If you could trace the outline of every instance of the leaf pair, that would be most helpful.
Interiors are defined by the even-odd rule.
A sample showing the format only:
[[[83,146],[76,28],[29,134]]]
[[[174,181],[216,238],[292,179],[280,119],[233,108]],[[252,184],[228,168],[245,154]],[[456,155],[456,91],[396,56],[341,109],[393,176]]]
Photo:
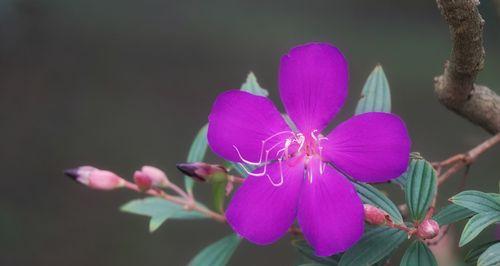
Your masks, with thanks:
[[[476,214],[469,220],[465,226],[460,239],[459,246],[463,246],[471,241],[488,226],[498,222],[500,222],[500,195],[493,193],[484,193],[484,192],[469,190],[471,191],[464,191],[452,197],[450,201],[457,205],[467,209]]]

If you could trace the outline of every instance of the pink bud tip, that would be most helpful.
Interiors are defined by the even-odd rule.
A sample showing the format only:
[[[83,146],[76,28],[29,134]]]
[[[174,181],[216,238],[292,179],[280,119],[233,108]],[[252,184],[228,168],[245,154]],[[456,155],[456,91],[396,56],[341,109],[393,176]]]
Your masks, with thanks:
[[[186,175],[195,179],[202,182],[209,181],[216,177],[223,176],[225,179],[228,171],[224,166],[218,165],[209,164],[202,162],[195,162],[191,163],[181,163],[176,165],[179,170]]]
[[[165,173],[161,170],[155,167],[151,166],[143,166],[140,171],[136,171],[134,174],[134,180],[136,184],[140,190],[145,191],[153,187],[165,187],[169,185],[169,181]]]
[[[110,190],[118,188],[124,186],[124,180],[120,177],[112,172],[105,170],[101,170],[91,166],[83,166],[75,168],[66,170],[65,169],[64,173],[71,178],[80,183],[94,189],[105,190]]]
[[[368,204],[364,204],[365,220],[367,222],[370,224],[377,225],[382,225],[389,221],[390,219],[389,215],[384,211],[374,206]]]
[[[429,219],[425,219],[427,220],[422,221],[418,227],[417,232],[417,236],[421,238],[422,239],[431,239],[435,237],[439,234],[439,229],[440,231],[439,225],[435,220]]]

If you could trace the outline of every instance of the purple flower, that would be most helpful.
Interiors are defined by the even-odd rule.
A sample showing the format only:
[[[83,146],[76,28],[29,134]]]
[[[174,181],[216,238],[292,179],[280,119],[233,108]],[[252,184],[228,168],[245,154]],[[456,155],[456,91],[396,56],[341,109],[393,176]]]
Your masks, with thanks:
[[[287,124],[278,110],[268,98],[257,96],[238,90],[230,90],[219,95],[214,104],[209,119],[208,142],[214,152],[227,160],[260,167],[253,171],[234,195],[226,212],[227,221],[237,233],[251,242],[263,245],[273,243],[284,235],[297,218],[305,238],[315,250],[318,256],[326,256],[346,250],[358,241],[364,230],[364,218],[363,205],[354,188],[345,175],[364,182],[383,182],[397,177],[405,171],[409,162],[410,140],[404,123],[398,116],[387,113],[367,113],[355,116],[337,126],[332,132],[325,136],[320,133],[341,108],[347,95],[348,69],[346,60],[337,48],[329,44],[313,43],[293,48],[290,53],[282,57],[279,76],[279,90],[281,99],[288,114],[299,130],[294,132]]]

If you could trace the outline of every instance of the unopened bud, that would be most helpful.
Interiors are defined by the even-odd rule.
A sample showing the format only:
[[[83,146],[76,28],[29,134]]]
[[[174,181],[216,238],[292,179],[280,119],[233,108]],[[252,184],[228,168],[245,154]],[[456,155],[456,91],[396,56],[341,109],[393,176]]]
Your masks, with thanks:
[[[145,191],[151,188],[165,187],[169,185],[169,181],[165,173],[161,170],[155,167],[151,166],[143,166],[140,171],[135,171],[134,176],[134,180],[136,184],[140,190]]]
[[[204,182],[214,180],[222,180],[227,178],[227,174],[228,172],[226,168],[220,165],[209,164],[202,162],[195,162],[193,163],[185,163],[177,164],[177,168],[186,175],[196,179],[196,180]]]
[[[422,221],[418,227],[417,232],[417,236],[421,238],[422,239],[432,239],[438,235],[440,230],[439,225],[435,220],[429,219],[425,219],[427,220]]]
[[[71,178],[80,183],[94,189],[105,190],[110,190],[118,188],[124,186],[124,180],[120,177],[112,172],[105,170],[101,170],[91,166],[83,166],[81,167],[65,170],[64,173]]]
[[[384,211],[374,206],[368,204],[364,204],[365,221],[369,223],[369,224],[378,225],[382,225],[386,223],[386,222],[390,220],[390,217],[387,212]]]

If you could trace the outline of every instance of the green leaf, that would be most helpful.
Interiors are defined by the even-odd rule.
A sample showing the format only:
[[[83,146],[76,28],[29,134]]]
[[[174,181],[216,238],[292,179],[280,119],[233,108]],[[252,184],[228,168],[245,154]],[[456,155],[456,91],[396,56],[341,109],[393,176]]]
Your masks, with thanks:
[[[336,255],[329,257],[320,257],[316,256],[314,250],[309,246],[305,240],[292,240],[292,245],[303,255],[309,259],[315,262],[319,263],[323,265],[338,265],[340,258],[341,255]]]
[[[467,252],[464,258],[465,263],[469,264],[470,265],[476,265],[479,257],[481,254],[491,246],[495,244],[500,242],[499,240],[494,240],[496,241],[492,241],[485,243],[484,243],[472,249]]]
[[[182,206],[173,203],[160,198],[152,197],[147,197],[149,198],[133,200],[121,206],[120,210],[126,212],[134,214],[146,216],[150,217],[149,230],[150,232],[154,232],[162,224],[169,218],[180,219],[200,219],[207,218],[198,212],[190,211],[185,210]]]
[[[404,224],[401,214],[395,204],[381,192],[373,186],[363,183],[354,183],[357,191],[363,203],[372,205],[377,207],[387,212],[391,217],[395,224]]]
[[[477,266],[496,266],[500,265],[500,243],[496,243],[490,247],[479,257]]]
[[[422,159],[418,159],[408,178],[405,191],[406,199],[410,216],[414,220],[420,220],[424,218],[431,203],[435,195],[437,187],[437,180],[435,171],[430,163]]]
[[[500,199],[492,193],[490,194],[478,191],[470,190],[468,191],[464,191],[452,197],[450,200],[451,201],[456,204],[462,206],[471,210],[478,213],[495,211],[500,212]]]
[[[382,112],[391,113],[391,98],[389,86],[387,79],[383,70],[381,66],[377,65],[371,73],[366,81],[362,90],[361,97],[356,107],[355,113],[356,115],[368,112]]]
[[[226,195],[226,188],[227,180],[222,180],[224,181],[220,181],[214,182],[212,184],[212,195],[213,203],[215,210],[221,213],[223,212],[225,199]]]
[[[418,266],[422,265],[429,266],[438,266],[437,262],[434,256],[427,246],[420,241],[416,240],[410,246],[406,251],[401,261],[400,266]]]
[[[203,161],[205,156],[208,144],[207,143],[207,136],[208,124],[205,124],[199,131],[190,147],[187,159],[187,162],[199,162]],[[194,182],[192,178],[188,176],[184,176],[185,186],[186,190],[190,193],[192,193],[193,185],[194,187]]]
[[[234,234],[231,234],[214,243],[210,245],[205,248],[192,259],[188,265],[191,266],[203,266],[207,265],[214,266],[223,266],[227,264],[237,247],[241,241],[241,238]]]
[[[346,251],[342,257],[339,266],[373,265],[390,254],[407,239],[407,234],[402,230],[386,227],[375,227],[368,229],[358,243],[357,243],[347,251]]]
[[[243,91],[245,91],[254,94],[254,95],[267,97],[269,94],[267,90],[261,87],[260,86],[258,82],[256,77],[253,72],[250,72],[247,76],[246,82],[242,84],[241,89]]]
[[[459,243],[460,248],[465,245],[471,241],[481,232],[488,226],[497,222],[500,222],[500,212],[485,212],[474,215],[468,222],[465,226],[463,231]]]
[[[459,221],[470,217],[475,214],[475,213],[468,209],[458,205],[454,204],[450,204],[441,210],[435,215],[434,215],[433,219],[441,226],[454,223]]]
[[[409,176],[411,175],[414,169],[416,164],[419,159],[423,159],[418,152],[412,152],[410,155],[410,163],[409,163],[407,171],[404,173],[399,177],[390,181],[392,183],[394,183],[398,185],[404,190]]]

